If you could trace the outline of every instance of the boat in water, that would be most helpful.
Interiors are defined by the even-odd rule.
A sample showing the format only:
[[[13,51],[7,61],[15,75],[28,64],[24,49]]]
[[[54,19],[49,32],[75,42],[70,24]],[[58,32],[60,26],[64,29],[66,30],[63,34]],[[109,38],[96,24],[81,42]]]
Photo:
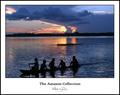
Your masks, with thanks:
[[[78,43],[79,44],[73,43],[68,43],[66,44],[57,44],[57,46],[69,46],[78,45],[82,45]]]

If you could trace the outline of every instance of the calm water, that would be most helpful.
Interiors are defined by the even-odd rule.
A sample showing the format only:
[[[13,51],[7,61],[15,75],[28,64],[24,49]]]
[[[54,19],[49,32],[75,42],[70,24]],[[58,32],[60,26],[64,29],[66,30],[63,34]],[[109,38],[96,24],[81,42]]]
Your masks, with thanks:
[[[39,60],[39,64],[41,64],[43,59],[45,58],[47,60],[47,64],[50,62],[53,57],[56,58],[56,67],[59,63],[62,58],[66,63],[68,66],[70,62],[73,55],[75,55],[77,58],[79,62],[79,64],[85,64],[81,66],[76,73],[74,77],[73,74],[73,73],[70,69],[66,70],[63,76],[61,76],[60,71],[56,71],[55,73],[55,77],[71,77],[90,78],[98,78],[102,77],[103,78],[114,77],[114,41],[113,37],[90,37],[70,38],[65,38],[67,37],[59,38],[55,37],[51,38],[30,37],[26,38],[18,37],[20,38],[14,37],[6,37],[6,77],[11,78],[21,77],[20,76],[21,74],[20,69],[29,69],[28,63],[30,63],[34,62],[34,58],[37,57]],[[77,43],[80,45],[61,46],[57,46],[57,44],[64,44],[67,43]],[[46,73],[46,77],[50,77],[52,76],[48,73]],[[40,74],[39,77],[42,77]],[[33,77],[35,76],[31,76],[29,77]],[[24,76],[27,77],[29,76]]]

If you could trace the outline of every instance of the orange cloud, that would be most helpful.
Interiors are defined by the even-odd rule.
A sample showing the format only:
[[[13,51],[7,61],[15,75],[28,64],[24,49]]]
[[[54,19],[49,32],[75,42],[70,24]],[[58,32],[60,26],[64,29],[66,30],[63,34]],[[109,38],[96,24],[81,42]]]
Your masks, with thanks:
[[[6,28],[6,32],[10,32],[19,33],[27,33],[25,32],[30,30],[22,28],[15,27],[17,28],[13,27],[14,28],[10,27],[12,28]]]
[[[43,29],[38,29],[36,33],[65,33],[67,30],[65,26],[51,26],[53,27],[41,28]]]

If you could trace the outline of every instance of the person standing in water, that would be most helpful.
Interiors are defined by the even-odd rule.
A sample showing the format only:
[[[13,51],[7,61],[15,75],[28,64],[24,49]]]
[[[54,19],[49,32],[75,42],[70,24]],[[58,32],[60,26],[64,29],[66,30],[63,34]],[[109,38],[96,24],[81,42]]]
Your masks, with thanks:
[[[33,66],[32,67],[31,70],[36,71],[40,70],[39,69],[38,57],[37,59],[36,57],[34,60],[36,62],[33,63],[28,64]]]
[[[55,68],[55,58],[52,58],[52,60],[49,64],[50,70],[54,70]]]
[[[45,71],[47,68],[46,64],[46,60],[43,60],[43,64],[42,62],[40,70],[42,71]]]
[[[49,64],[50,72],[49,72],[51,77],[55,78],[55,69],[56,71],[55,62],[55,58],[52,58],[52,60]]]
[[[78,62],[78,61],[74,55],[70,64],[70,67],[76,68],[80,66]]]
[[[59,67],[59,68],[64,70],[66,67],[65,63],[62,59],[61,61],[58,67]]]
[[[41,65],[40,71],[43,78],[47,77],[46,76],[46,72],[47,68],[46,64],[46,60],[43,60],[43,63]]]
[[[59,66],[58,66],[60,70],[62,77],[66,69],[66,65],[64,61],[62,60],[61,59]]]
[[[70,64],[70,67],[73,72],[73,76],[75,76],[75,74],[76,74],[78,70],[80,65],[79,65],[78,61],[74,55]]]

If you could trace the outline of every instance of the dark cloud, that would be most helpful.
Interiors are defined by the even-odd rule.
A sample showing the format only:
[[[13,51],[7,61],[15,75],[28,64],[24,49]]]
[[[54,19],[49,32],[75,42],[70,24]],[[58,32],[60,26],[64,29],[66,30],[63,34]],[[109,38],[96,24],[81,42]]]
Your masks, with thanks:
[[[80,12],[73,11],[72,8],[75,6],[42,6],[38,7],[37,5],[37,9],[36,11],[34,8],[34,12],[32,8],[32,7],[35,7],[36,8],[35,6],[32,6],[31,9],[29,5],[29,7],[28,6],[23,7],[25,6],[21,7],[23,8],[19,8],[17,9],[16,7],[17,11],[18,12],[8,15],[10,14],[6,14],[6,18],[10,20],[14,20],[25,19],[25,20],[29,18],[29,20],[34,20],[45,19],[52,20],[60,22],[67,22],[78,21],[78,20],[82,21],[81,19],[82,17],[90,15],[90,11],[89,13],[87,10]],[[32,12],[30,12],[28,11],[32,9]],[[29,10],[27,9],[29,8]]]

